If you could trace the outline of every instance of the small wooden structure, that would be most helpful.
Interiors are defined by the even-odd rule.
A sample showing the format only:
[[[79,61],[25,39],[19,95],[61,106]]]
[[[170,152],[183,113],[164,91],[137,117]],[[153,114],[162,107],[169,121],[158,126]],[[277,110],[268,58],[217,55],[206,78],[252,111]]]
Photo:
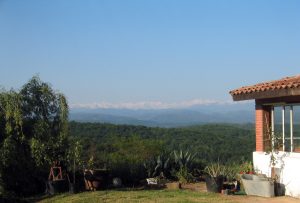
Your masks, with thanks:
[[[276,158],[276,173],[279,182],[285,186],[285,194],[291,196],[300,198],[300,175],[299,171],[300,165],[300,141],[300,131],[297,131],[300,126],[300,75],[283,78],[282,79],[259,83],[251,86],[246,86],[230,91],[231,94],[234,101],[238,101],[254,99],[255,101],[255,117],[256,123],[255,127],[256,133],[256,150],[253,154],[254,169],[271,177],[271,169],[275,165],[271,166],[272,158]],[[277,150],[274,157],[265,152],[272,150],[274,150],[276,144],[277,146]]]
[[[60,166],[52,166],[50,170],[50,171],[49,175],[48,180],[56,181],[57,180],[61,180],[63,179],[62,174],[62,170]]]
[[[48,193],[52,195],[58,193],[65,192],[69,190],[69,186],[70,182],[69,177],[68,175],[59,161],[55,161],[51,167],[50,170],[46,187],[46,193]]]

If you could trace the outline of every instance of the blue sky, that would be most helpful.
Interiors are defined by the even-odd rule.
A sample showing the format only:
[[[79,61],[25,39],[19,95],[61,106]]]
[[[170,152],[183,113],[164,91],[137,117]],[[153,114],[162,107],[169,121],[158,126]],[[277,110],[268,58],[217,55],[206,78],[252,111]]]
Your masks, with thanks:
[[[153,0],[145,1],[135,0],[83,1],[68,0],[34,1],[0,0],[0,84],[8,89],[11,87],[18,88],[34,75],[39,74],[41,78],[66,95],[71,106],[95,106],[120,107],[148,106],[152,107],[184,105],[214,102],[225,102],[230,100],[229,90],[242,86],[298,74],[300,66],[300,1],[253,0],[245,1],[219,0],[195,1]]]

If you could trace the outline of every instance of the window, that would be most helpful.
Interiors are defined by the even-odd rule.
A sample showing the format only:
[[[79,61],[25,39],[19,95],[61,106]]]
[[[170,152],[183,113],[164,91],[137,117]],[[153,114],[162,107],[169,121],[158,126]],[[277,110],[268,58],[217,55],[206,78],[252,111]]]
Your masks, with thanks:
[[[280,142],[280,146],[279,150],[281,151],[292,152],[300,152],[300,106],[294,105],[285,105],[283,106],[274,106],[271,111],[271,132],[273,136],[271,137],[275,137],[276,141],[273,138],[271,142],[272,144],[273,145],[277,143],[275,141]]]

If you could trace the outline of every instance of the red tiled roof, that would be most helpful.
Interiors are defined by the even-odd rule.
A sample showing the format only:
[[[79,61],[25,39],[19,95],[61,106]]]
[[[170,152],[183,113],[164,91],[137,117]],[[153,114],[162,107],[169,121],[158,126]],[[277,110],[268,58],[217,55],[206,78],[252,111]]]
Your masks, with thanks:
[[[250,94],[256,92],[264,92],[272,90],[287,89],[297,88],[300,87],[300,75],[295,76],[289,77],[288,77],[277,80],[261,83],[250,86],[246,86],[233,90],[229,92],[232,96],[246,94]]]

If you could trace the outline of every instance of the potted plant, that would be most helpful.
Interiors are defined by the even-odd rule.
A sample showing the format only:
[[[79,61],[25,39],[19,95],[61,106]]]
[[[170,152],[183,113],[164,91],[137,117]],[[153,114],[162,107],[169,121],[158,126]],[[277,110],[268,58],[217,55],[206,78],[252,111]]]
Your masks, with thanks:
[[[176,179],[179,181],[175,182],[167,183],[166,185],[168,189],[181,189],[182,185],[185,184],[190,183],[193,178],[192,174],[189,171],[187,167],[183,166],[182,168],[181,166],[177,172],[173,171],[173,174],[174,172]]]
[[[180,189],[183,183],[184,184],[185,184],[191,181],[193,177],[191,173],[190,172],[190,167],[191,169],[193,163],[196,156],[196,153],[192,153],[188,151],[186,151],[184,152],[183,150],[177,151],[174,150],[173,155],[174,153],[174,159],[173,168],[171,172],[171,174],[176,180],[177,178],[177,182],[168,183],[166,184],[167,188],[172,189]]]
[[[212,163],[206,166],[204,170],[205,174],[205,179],[206,183],[207,191],[210,192],[220,193],[222,189],[224,180],[225,166],[220,164],[219,162],[215,163]]]
[[[253,165],[251,161],[246,161],[242,163],[240,167],[240,174],[254,174]]]

